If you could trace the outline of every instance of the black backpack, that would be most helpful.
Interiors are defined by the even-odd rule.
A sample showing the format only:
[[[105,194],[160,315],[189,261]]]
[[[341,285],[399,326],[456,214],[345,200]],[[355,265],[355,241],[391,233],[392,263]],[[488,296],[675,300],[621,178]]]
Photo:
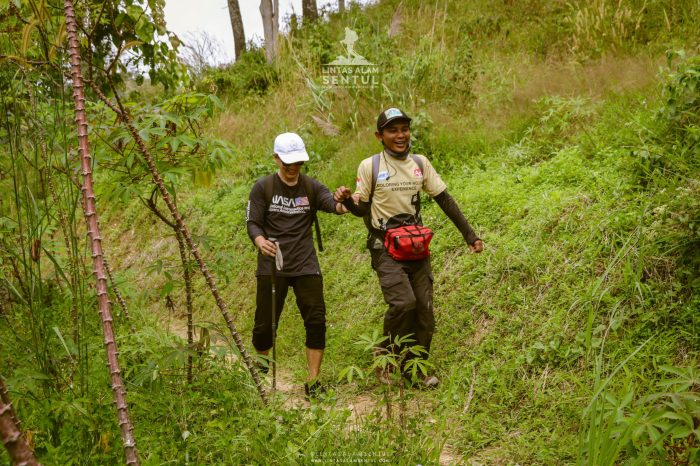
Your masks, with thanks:
[[[309,199],[309,203],[311,208],[312,216],[316,233],[316,238],[319,252],[324,251],[322,242],[320,226],[316,212],[316,192],[313,185],[312,178],[300,173],[300,182],[303,183],[306,193]],[[274,187],[274,178],[277,174],[267,175],[263,180],[263,184],[265,197],[265,203],[266,207],[265,211],[266,213],[272,200]]]

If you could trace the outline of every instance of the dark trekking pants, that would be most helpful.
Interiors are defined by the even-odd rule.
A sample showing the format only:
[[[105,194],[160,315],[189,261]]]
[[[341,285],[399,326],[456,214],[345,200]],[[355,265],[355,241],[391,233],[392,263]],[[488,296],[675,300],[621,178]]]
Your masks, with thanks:
[[[304,322],[306,333],[306,347],[310,349],[325,349],[326,322],[325,315],[326,311],[323,293],[323,283],[321,275],[305,275],[294,277],[276,277],[276,316],[278,325],[289,287],[293,287],[297,305]],[[272,331],[271,327],[272,319],[272,297],[271,276],[257,276],[256,311],[252,342],[257,351],[268,351],[272,346]]]
[[[435,321],[433,309],[433,277],[431,269],[430,258],[419,261],[408,261],[402,262],[396,261],[382,248],[370,249],[373,268],[377,273],[384,298],[389,307],[384,317],[383,331],[385,336],[389,336],[392,343],[397,335],[401,337],[411,334],[416,344],[423,346],[429,352],[435,326]],[[422,357],[427,360],[427,354]]]

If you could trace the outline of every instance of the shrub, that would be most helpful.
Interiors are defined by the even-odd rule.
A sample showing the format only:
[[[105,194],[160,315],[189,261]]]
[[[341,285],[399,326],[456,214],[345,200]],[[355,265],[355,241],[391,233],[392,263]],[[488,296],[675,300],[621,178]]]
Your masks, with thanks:
[[[266,62],[265,54],[263,49],[258,48],[245,52],[234,64],[208,70],[198,87],[203,90],[219,94],[226,94],[232,97],[239,97],[247,95],[263,95],[274,85],[278,82],[278,74],[275,68]]]
[[[676,68],[675,72],[671,73],[664,90],[665,104],[660,111],[660,118],[666,122],[671,132],[679,135],[683,138],[692,137],[695,142],[699,142],[698,126],[700,126],[700,57],[694,57],[686,60],[684,51],[668,52],[669,68],[671,68],[673,58],[678,57],[682,59]]]

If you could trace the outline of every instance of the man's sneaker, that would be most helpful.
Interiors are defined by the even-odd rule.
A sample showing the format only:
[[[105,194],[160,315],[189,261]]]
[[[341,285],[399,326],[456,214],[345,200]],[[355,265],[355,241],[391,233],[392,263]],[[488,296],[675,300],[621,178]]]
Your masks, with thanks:
[[[254,362],[255,368],[256,366],[257,371],[263,374],[268,374],[269,370],[269,365],[265,364],[264,362],[258,361],[257,360]]]
[[[435,376],[429,376],[431,375],[427,376],[422,380],[421,387],[427,389],[433,389],[437,388],[440,383],[439,379]]]
[[[440,381],[436,376],[432,375],[427,375],[420,378],[414,378],[410,372],[403,371],[404,380],[412,387],[420,389],[434,389],[438,387],[440,383]]]
[[[305,396],[308,402],[311,399],[317,399],[322,395],[326,393],[326,388],[317,381],[315,381],[310,384],[305,382],[304,386]]]
[[[391,382],[391,377],[394,371],[394,366],[387,366],[386,368],[376,367],[374,371],[376,376],[380,383],[388,386]]]

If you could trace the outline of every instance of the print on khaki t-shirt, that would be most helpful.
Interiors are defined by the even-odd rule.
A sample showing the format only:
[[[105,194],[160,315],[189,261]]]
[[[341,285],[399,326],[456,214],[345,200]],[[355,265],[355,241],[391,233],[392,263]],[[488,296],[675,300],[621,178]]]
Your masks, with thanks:
[[[427,158],[422,155],[416,155],[423,161],[423,171],[410,155],[403,160],[381,153],[374,194],[371,207],[371,217],[373,227],[381,230],[386,229],[386,222],[396,215],[405,214],[416,215],[415,203],[416,195],[422,190],[432,197],[437,196],[445,190],[446,186]],[[359,195],[361,201],[368,203],[372,188],[372,156],[360,162],[356,184],[356,191]]]

